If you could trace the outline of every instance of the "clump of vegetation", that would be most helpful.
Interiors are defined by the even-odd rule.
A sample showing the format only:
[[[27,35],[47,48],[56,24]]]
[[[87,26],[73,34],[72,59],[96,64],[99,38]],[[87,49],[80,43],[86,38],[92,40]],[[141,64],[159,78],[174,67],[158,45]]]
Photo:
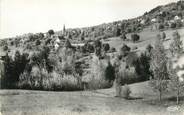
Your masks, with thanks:
[[[107,43],[106,43],[101,46],[103,46],[103,50],[106,52],[110,50],[110,45]]]
[[[101,57],[101,52],[102,44],[100,40],[96,40],[94,43],[95,52],[96,56]]]
[[[120,37],[124,42],[127,38],[125,33],[124,33],[120,36]]]
[[[169,85],[169,89],[175,93],[176,95],[176,100],[178,105],[179,103],[179,98],[181,95],[182,91],[184,91],[184,81],[180,78],[183,76],[179,76],[177,73],[182,70],[181,67],[177,66],[178,67],[174,67],[175,62],[174,62],[171,60],[170,59],[171,63],[170,61],[169,76],[170,80]],[[173,37],[173,41],[170,45],[170,50],[172,54],[172,58],[174,58],[178,59],[182,53],[183,51],[183,47],[182,47],[183,45],[181,39],[180,41],[180,36],[178,32],[174,32],[173,35],[174,39]]]
[[[125,84],[122,89],[121,94],[122,97],[126,99],[129,99],[130,97],[131,92],[130,87],[126,84]]]
[[[140,37],[138,34],[132,34],[131,36],[131,40],[134,42],[139,41]]]
[[[21,54],[20,53],[19,51],[16,51],[14,57],[15,58],[10,57],[7,53],[6,55],[4,59],[3,58],[4,64],[4,75],[2,75],[1,80],[1,88],[17,88],[17,82],[18,84],[20,74],[22,74],[26,68],[27,65],[29,61],[28,56],[29,55],[25,53]]]
[[[105,76],[106,80],[108,80],[110,82],[114,81],[115,77],[115,69],[112,65],[110,61],[108,61],[108,64],[105,70]]]
[[[170,51],[172,55],[172,56],[177,55],[182,53],[183,52],[182,48],[183,50],[183,45],[181,40],[180,37],[179,33],[177,31],[173,33],[173,41],[170,45]]]
[[[48,32],[49,36],[54,35],[55,34],[54,30],[50,29]]]
[[[135,70],[137,74],[139,77],[140,81],[144,81],[149,80],[149,79],[152,75],[152,73],[150,69],[150,62],[151,58],[149,54],[148,56],[146,52],[145,53],[141,53],[140,57],[135,61],[134,60],[133,64],[135,68]]]
[[[155,48],[152,50],[151,61],[151,69],[153,73],[153,77],[150,81],[150,86],[152,86],[155,92],[156,91],[159,95],[159,99],[160,101],[162,100],[162,96],[163,94],[166,90],[168,85],[168,80],[167,82],[168,76],[168,69],[167,67],[168,59],[166,55],[165,50],[163,45],[163,41],[159,38],[157,38],[157,40],[155,44]]]
[[[128,55],[131,49],[130,47],[125,44],[122,44],[124,45],[120,48],[120,52],[119,52],[121,56],[125,57],[126,56]]]

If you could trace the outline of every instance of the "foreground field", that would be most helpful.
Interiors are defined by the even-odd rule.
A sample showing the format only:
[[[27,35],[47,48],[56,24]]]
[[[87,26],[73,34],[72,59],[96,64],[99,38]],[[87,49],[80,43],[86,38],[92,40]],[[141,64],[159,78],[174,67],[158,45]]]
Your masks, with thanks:
[[[177,114],[180,115],[184,114],[184,104],[180,105],[178,110],[168,110],[168,107],[176,105],[174,100],[167,101],[168,99],[163,100],[162,105],[155,102],[157,96],[152,91],[148,85],[148,82],[144,82],[142,83],[137,83],[130,86],[132,93],[130,100],[126,100],[122,98],[118,98],[114,97],[114,88],[98,90],[94,91],[68,92],[54,92],[40,91],[18,90],[1,90],[0,93],[1,111],[3,115],[41,115],[45,115],[49,114],[56,115],[63,115],[88,114],[94,115],[95,114],[125,114],[132,115],[136,114],[141,115],[173,115]]]

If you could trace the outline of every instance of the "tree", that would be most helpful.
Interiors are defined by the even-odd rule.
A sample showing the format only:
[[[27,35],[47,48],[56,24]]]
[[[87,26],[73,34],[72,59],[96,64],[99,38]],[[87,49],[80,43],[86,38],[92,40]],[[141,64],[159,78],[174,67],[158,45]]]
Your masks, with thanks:
[[[116,58],[115,56],[115,60],[113,65],[115,70],[115,79],[114,83],[115,87],[116,97],[120,97],[121,95],[121,89],[122,91],[121,84],[121,80],[120,73],[121,61],[120,63],[121,58],[120,60],[118,55]],[[124,67],[123,70],[124,72]]]
[[[106,80],[108,80],[110,82],[114,80],[115,78],[115,70],[110,61],[108,61],[108,65],[105,70],[105,76]]]
[[[120,37],[123,41],[127,39],[126,34],[124,32]]]
[[[44,38],[44,34],[42,33],[38,33],[39,38],[42,39]]]
[[[151,61],[151,69],[153,73],[153,79],[150,80],[150,85],[153,87],[154,91],[158,92],[159,96],[159,100],[161,101],[163,92],[165,92],[167,88],[168,71],[167,64],[168,59],[167,59],[165,50],[163,44],[162,40],[158,38],[157,39],[155,44],[155,48],[152,50]]]
[[[150,44],[148,44],[146,48],[146,52],[150,54],[151,54],[151,52],[153,48],[154,47]]]
[[[159,30],[165,29],[164,28],[164,24],[159,24],[159,28],[158,26]]]
[[[67,48],[71,48],[72,46],[69,40],[70,39],[66,39],[64,46]]]
[[[3,47],[3,51],[7,51],[8,50],[8,46],[6,45],[4,46]]]
[[[100,40],[96,40],[94,43],[95,52],[96,56],[100,57],[101,56],[101,52],[102,44]]]
[[[121,30],[122,29],[118,28],[116,30],[116,35],[117,37],[121,35]]]
[[[35,46],[36,45],[37,46],[41,44],[41,41],[40,40],[36,40]]]
[[[134,42],[138,41],[140,38],[141,37],[137,34],[132,34],[131,36],[131,40]]]
[[[183,45],[181,40],[180,37],[179,33],[177,31],[173,33],[173,41],[170,45],[170,51],[172,55],[172,56],[180,54],[183,52]]]
[[[166,35],[165,32],[162,32],[161,37],[164,41],[166,39]]]
[[[25,69],[28,64],[29,60],[28,58],[28,54],[24,53],[21,55],[19,51],[16,51],[14,57],[14,59],[13,59],[7,54],[4,59],[3,62],[4,60],[4,74],[3,78],[1,78],[3,82],[2,83],[4,84],[0,84],[3,86],[1,87],[8,88],[16,88],[17,86],[17,82],[18,84],[20,74],[22,74],[23,73]]]
[[[171,23],[171,28],[174,29],[176,28],[177,24],[175,23]]]
[[[179,66],[177,67],[172,66],[175,64],[176,66],[178,62],[176,64],[175,62],[171,60],[170,65],[171,63],[170,68],[170,74],[169,79],[170,77],[170,83],[169,85],[171,90],[175,92],[176,94],[177,104],[179,104],[179,96],[180,96],[182,91],[184,91],[184,81],[182,80],[180,80],[181,77],[183,77],[176,74],[180,71],[184,71],[181,69],[183,68]],[[180,58],[179,56],[181,55],[183,51],[182,42],[180,39],[180,36],[178,32],[177,31],[173,33],[173,41],[170,45],[170,50],[172,54],[172,58],[176,58],[178,61],[178,58]]]
[[[124,45],[120,48],[120,55],[124,57],[127,56],[131,49],[131,48],[126,45],[127,44],[122,44]]]
[[[181,78],[180,77],[182,76],[178,76],[177,73],[178,72],[180,71],[180,68],[175,68],[171,67],[174,65],[171,64],[170,70],[169,74],[170,73],[169,77],[170,79],[169,86],[171,87],[169,87],[174,93],[175,91],[176,96],[177,104],[179,104],[179,97],[181,96],[181,92],[183,92],[184,90],[184,81],[179,79]]]
[[[50,29],[48,32],[49,36],[54,35],[55,34],[54,30]]]
[[[106,52],[110,50],[110,45],[108,43],[104,43],[106,44],[103,44],[103,50]]]
[[[140,78],[141,81],[149,80],[150,76],[152,76],[152,73],[150,69],[150,60],[151,60],[150,56],[146,54],[146,51],[145,53],[141,53],[140,57],[135,61],[134,60],[133,64],[135,68],[135,70],[137,74]]]

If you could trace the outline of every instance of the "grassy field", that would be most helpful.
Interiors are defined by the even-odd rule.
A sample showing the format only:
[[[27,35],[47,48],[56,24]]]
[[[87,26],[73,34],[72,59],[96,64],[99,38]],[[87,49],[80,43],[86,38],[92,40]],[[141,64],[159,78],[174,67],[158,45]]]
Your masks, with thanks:
[[[69,115],[73,114],[82,115],[88,114],[95,115],[107,114],[108,115],[118,114],[135,115],[176,115],[174,114],[180,115],[184,114],[184,104],[181,104],[179,109],[176,111],[169,111],[167,107],[175,105],[175,101],[166,99],[161,103],[156,103],[155,101],[157,98],[156,94],[151,90],[147,82],[141,82],[143,83],[138,83],[130,85],[131,90],[132,92],[130,100],[126,100],[121,98],[114,97],[114,88],[97,90],[96,91],[66,92],[54,92],[40,91],[18,90],[1,90],[0,93],[1,111],[3,115],[41,115],[53,114],[54,115]],[[165,96],[167,95],[169,94],[165,94]],[[182,103],[184,102],[183,99]]]
[[[132,43],[131,41],[123,41],[118,37],[111,38],[106,41],[105,42],[109,43],[111,47],[115,47],[118,51],[119,50],[123,43],[124,43],[131,47],[131,48],[135,46],[138,48],[138,52],[141,51],[145,50],[146,46],[149,44],[154,45],[157,34],[158,34],[161,32],[157,30],[150,30],[149,28],[145,28],[142,32],[139,33],[140,37],[140,41],[136,43]],[[176,30],[170,29],[164,31],[166,34],[166,40],[164,41],[164,45],[166,49],[168,49],[170,42],[171,44],[172,39],[172,35],[174,31],[178,31],[180,35],[183,42],[184,42],[184,28],[181,28]],[[130,36],[132,34],[128,34],[127,37],[129,39],[131,39]]]

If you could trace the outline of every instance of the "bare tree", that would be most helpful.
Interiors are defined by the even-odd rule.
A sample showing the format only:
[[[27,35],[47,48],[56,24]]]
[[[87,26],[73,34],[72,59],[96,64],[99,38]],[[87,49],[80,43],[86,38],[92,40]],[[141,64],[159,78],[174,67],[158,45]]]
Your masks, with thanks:
[[[151,69],[153,72],[153,79],[150,80],[150,86],[152,86],[154,90],[154,91],[158,92],[159,96],[159,100],[161,101],[163,92],[166,91],[168,82],[167,81],[166,79],[168,78],[168,74],[167,61],[169,59],[167,59],[165,51],[162,40],[158,36],[156,43],[155,42],[155,47],[152,51],[151,60]]]

